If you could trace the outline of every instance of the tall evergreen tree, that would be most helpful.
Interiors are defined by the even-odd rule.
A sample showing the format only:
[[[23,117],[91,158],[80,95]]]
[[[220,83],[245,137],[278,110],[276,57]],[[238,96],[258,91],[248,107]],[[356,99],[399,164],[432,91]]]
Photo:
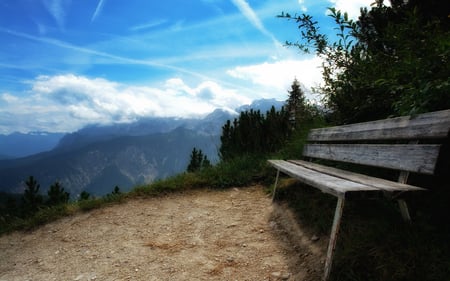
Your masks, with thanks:
[[[289,118],[291,125],[295,128],[299,124],[300,124],[302,119],[306,117],[307,113],[307,109],[305,95],[298,80],[295,78],[291,86],[291,90],[288,91],[288,98],[286,102],[286,106],[289,113]]]
[[[53,206],[66,203],[69,201],[70,194],[64,190],[64,189],[58,181],[51,185],[47,193],[49,198],[48,197],[47,203],[48,205]]]
[[[33,213],[37,211],[42,204],[43,203],[43,199],[42,195],[39,194],[40,184],[35,180],[33,176],[30,176],[26,182],[25,181],[26,188],[22,197],[24,215],[28,215]]]
[[[206,155],[204,155],[201,149],[198,150],[194,147],[191,153],[190,158],[190,163],[188,164],[187,171],[190,172],[195,172],[207,167],[211,166],[211,164]]]
[[[90,194],[88,192],[84,191],[83,190],[80,194],[78,202],[79,201],[84,201],[89,199],[90,198]]]
[[[229,119],[222,128],[220,155],[221,159],[225,161],[244,154],[258,154],[272,152],[279,148],[284,142],[290,134],[289,123],[289,113],[283,107],[279,112],[273,107],[264,115],[258,110],[256,111],[252,110],[241,112],[239,118],[235,118],[232,123]]]

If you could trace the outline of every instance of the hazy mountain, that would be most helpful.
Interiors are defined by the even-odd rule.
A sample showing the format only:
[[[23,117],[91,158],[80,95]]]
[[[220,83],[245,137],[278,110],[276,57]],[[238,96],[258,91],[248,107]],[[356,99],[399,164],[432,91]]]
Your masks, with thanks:
[[[253,103],[249,105],[245,105],[241,106],[236,109],[237,112],[241,112],[246,111],[252,109],[261,111],[261,113],[265,113],[270,110],[273,105],[277,110],[281,109],[282,105],[283,107],[285,103],[284,101],[279,101],[275,99],[259,99],[261,100],[256,100],[252,102]]]
[[[217,161],[218,136],[212,136],[208,138],[191,130],[180,127],[167,133],[161,133],[144,136],[126,136],[90,144],[81,148],[65,151],[43,153],[38,156],[11,161],[9,167],[0,169],[0,190],[15,193],[22,193],[24,187],[23,182],[32,174],[41,185],[42,192],[57,180],[74,196],[85,190],[93,194],[102,195],[112,191],[117,184],[122,190],[126,190],[138,184],[149,183],[155,180],[185,171],[189,161],[189,156],[193,147],[199,148],[213,161]]]
[[[25,134],[16,132],[8,135],[0,135],[0,159],[6,159],[23,157],[41,152],[46,151],[52,150],[59,142],[64,135],[65,134],[59,133],[33,132]]]
[[[143,118],[133,123],[106,125],[94,125],[86,127],[76,132],[65,135],[61,140],[55,150],[69,150],[82,147],[95,142],[110,140],[118,137],[127,136],[143,136],[158,133],[167,133],[179,127],[182,127],[196,131],[200,134],[211,135],[221,134],[221,127],[227,120],[235,117],[236,115],[224,110],[218,109],[201,119],[168,118],[161,117]]]
[[[185,171],[188,165],[190,153],[194,147],[201,149],[213,163],[218,161],[218,152],[222,127],[227,120],[236,118],[239,112],[252,108],[266,113],[273,104],[279,109],[283,103],[273,100],[259,100],[248,106],[238,108],[235,112],[227,110],[218,109],[201,119],[155,118],[145,118],[129,124],[118,124],[106,126],[93,125],[64,136],[53,150],[36,154],[21,158],[0,161],[0,191],[16,193],[22,193],[24,188],[23,182],[32,174],[41,185],[41,191],[46,192],[47,188],[56,181],[60,181],[66,190],[74,197],[84,190],[96,195],[103,195],[112,191],[117,184],[122,190],[127,190],[136,185],[148,183]]]

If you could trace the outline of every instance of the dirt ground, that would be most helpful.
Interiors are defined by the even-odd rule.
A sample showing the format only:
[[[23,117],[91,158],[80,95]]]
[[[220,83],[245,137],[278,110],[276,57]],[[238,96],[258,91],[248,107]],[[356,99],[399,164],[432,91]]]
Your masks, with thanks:
[[[223,191],[199,190],[146,199],[134,199],[121,204],[65,218],[28,233],[18,232],[0,237],[0,280],[181,280],[320,280],[323,268],[326,237],[315,237],[302,231],[290,210],[284,206],[271,203],[271,198],[258,186],[239,189],[235,188]]]

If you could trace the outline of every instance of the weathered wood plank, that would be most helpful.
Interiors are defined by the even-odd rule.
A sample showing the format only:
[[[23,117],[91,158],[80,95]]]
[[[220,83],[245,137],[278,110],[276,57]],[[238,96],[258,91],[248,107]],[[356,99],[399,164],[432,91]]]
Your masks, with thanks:
[[[401,170],[426,174],[433,174],[441,145],[424,145],[418,144],[414,145],[400,144],[396,145],[362,144],[310,144],[304,146],[303,156],[350,163]]]
[[[308,141],[344,141],[367,140],[383,140],[414,139],[443,138],[448,137],[450,126],[450,110],[444,110],[435,112],[427,113],[415,116],[407,116],[381,120],[326,128],[313,129],[308,136]]]
[[[289,160],[287,161],[321,173],[341,178],[371,186],[387,192],[392,192],[396,191],[400,192],[407,191],[415,191],[426,190],[423,188],[411,185],[404,183],[396,182],[374,177],[369,176],[348,171],[327,166],[320,165],[315,163],[299,160]]]
[[[339,197],[344,197],[346,192],[367,191],[375,191],[379,190],[378,188],[340,178],[325,174],[282,160],[267,160],[271,165],[278,169],[282,172],[294,178],[298,179],[304,183],[319,189],[323,192]]]

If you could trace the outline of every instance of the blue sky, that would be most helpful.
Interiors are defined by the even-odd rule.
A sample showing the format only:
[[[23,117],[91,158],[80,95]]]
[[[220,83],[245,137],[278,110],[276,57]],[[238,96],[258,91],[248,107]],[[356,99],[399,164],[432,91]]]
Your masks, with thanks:
[[[217,108],[232,109],[260,98],[286,99],[288,90],[295,77],[308,89],[321,82],[319,58],[282,46],[286,40],[295,41],[300,38],[295,23],[276,18],[282,11],[293,14],[305,12],[314,16],[327,31],[332,21],[326,16],[326,8],[332,6],[349,12],[350,16],[356,17],[361,6],[368,6],[373,0],[258,0],[168,0],[162,1],[132,0],[5,0],[0,2],[0,95],[0,134],[36,131],[59,132],[71,132],[93,123],[107,124],[133,121],[148,116],[201,117]]]

